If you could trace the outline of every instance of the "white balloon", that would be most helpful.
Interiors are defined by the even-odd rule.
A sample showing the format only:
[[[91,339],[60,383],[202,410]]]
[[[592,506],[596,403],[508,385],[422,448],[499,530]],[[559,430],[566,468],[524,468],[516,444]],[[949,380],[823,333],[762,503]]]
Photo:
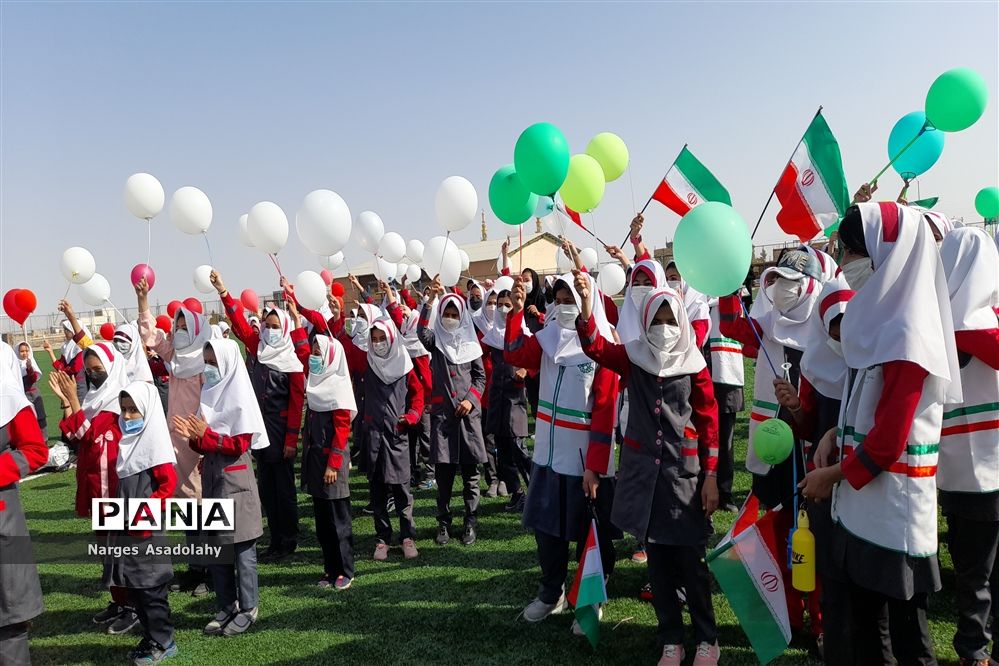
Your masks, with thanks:
[[[267,201],[263,201],[254,205],[248,214],[247,227],[250,239],[255,247],[269,254],[276,254],[284,247],[287,242],[289,231],[287,218],[283,211],[277,204]]]
[[[241,244],[247,247],[253,248],[254,246],[252,239],[249,234],[248,227],[248,214],[244,214],[239,217],[239,237]]]
[[[365,211],[360,213],[354,227],[354,238],[362,248],[374,254],[378,251],[378,246],[384,234],[384,225],[380,217],[375,213],[371,211]]]
[[[565,274],[572,270],[575,266],[572,260],[563,252],[561,248],[556,249],[556,264],[559,274]]]
[[[493,291],[498,294],[503,291],[512,290],[514,284],[514,280],[512,276],[499,276],[494,282]]]
[[[207,195],[198,188],[190,186],[186,186],[179,189],[173,194],[170,205],[170,214],[171,220],[178,229],[185,233],[194,235],[206,232],[212,221],[213,212],[211,203]]]
[[[587,269],[592,270],[597,268],[599,260],[598,258],[597,251],[591,247],[586,247],[579,251],[579,256],[582,263]]]
[[[435,199],[435,207],[438,223],[446,231],[455,232],[465,228],[473,221],[478,210],[478,197],[473,185],[466,179],[460,176],[450,176],[443,181],[437,191]]]
[[[319,261],[320,265],[325,268],[330,270],[334,270],[342,264],[344,260],[344,256],[342,252],[338,252],[329,256],[320,256]]]
[[[598,286],[603,293],[609,296],[617,295],[624,287],[626,282],[626,277],[624,269],[618,263],[611,263],[601,267],[597,279]]]
[[[413,262],[418,264],[423,261],[424,245],[421,241],[413,239],[408,242],[406,252],[406,256]]]
[[[327,288],[325,282],[317,272],[307,270],[300,273],[296,278],[294,283],[295,289],[295,296],[298,301],[303,307],[314,310],[319,310],[321,306],[326,303],[326,296]]]
[[[216,291],[211,282],[210,277],[213,267],[209,265],[200,265],[195,269],[193,279],[194,286],[199,292],[208,294]]]
[[[398,262],[406,255],[406,243],[402,236],[395,232],[388,232],[383,235],[378,244],[378,248],[377,253],[383,257],[387,262]]]
[[[124,203],[129,212],[138,218],[144,220],[150,220],[161,212],[164,206],[165,194],[161,184],[155,177],[147,173],[137,173],[130,176],[126,182],[124,192]]]
[[[94,257],[89,251],[82,247],[75,246],[64,251],[61,260],[61,270],[66,280],[74,284],[82,285],[88,281],[94,276],[96,268],[96,263]]]
[[[375,274],[378,279],[388,281],[394,279],[397,268],[395,263],[387,261],[380,257],[375,257]]]
[[[305,198],[301,209],[296,216],[296,227],[300,238],[305,247],[316,254],[328,256],[337,252],[345,246],[350,237],[352,227],[350,210],[344,200],[337,194],[329,190],[321,189],[309,193]]]
[[[443,236],[437,236],[428,241],[424,250],[423,267],[429,276],[439,275],[443,286],[454,286],[459,281],[461,270],[461,259],[457,247],[454,242]]]
[[[407,269],[406,274],[407,280],[411,283],[418,281],[422,276],[422,271],[420,266],[416,264],[411,264]]]
[[[467,271],[469,267],[470,263],[470,259],[468,255],[464,250],[459,248],[458,250],[460,259],[461,271]]]
[[[408,271],[409,265],[405,263],[398,263],[396,268],[395,279],[398,281],[405,277]]]
[[[96,307],[102,306],[110,297],[111,290],[108,281],[100,274],[94,273],[88,281],[80,286],[80,294],[82,299],[89,305]]]

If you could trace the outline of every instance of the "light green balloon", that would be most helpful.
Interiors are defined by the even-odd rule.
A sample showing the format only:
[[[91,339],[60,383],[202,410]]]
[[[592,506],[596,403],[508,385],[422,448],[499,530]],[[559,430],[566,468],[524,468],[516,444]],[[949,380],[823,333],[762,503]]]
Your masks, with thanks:
[[[983,115],[988,99],[988,87],[982,76],[977,72],[969,68],[955,68],[942,73],[932,84],[927,94],[925,106],[926,116],[935,128],[948,132],[962,131],[975,123]]]
[[[788,458],[793,448],[793,434],[788,424],[780,419],[772,418],[762,422],[754,431],[753,438],[753,447],[756,454],[762,461],[770,465],[778,465]]]
[[[603,170],[597,160],[586,154],[578,154],[571,157],[566,178],[559,191],[565,205],[576,212],[587,212],[592,210],[601,202],[605,189],[605,179]]]
[[[999,214],[999,188],[995,187],[986,187],[979,191],[975,199],[975,206],[977,211],[983,218],[988,219],[996,218]]]
[[[752,241],[746,223],[732,207],[722,202],[706,202],[695,207],[680,220],[674,239],[674,255],[677,266],[685,281],[696,290],[707,295],[719,297],[730,295],[740,288],[747,275],[752,259]]]
[[[608,132],[604,132],[595,136],[588,145],[585,152],[592,157],[600,164],[606,182],[614,181],[622,175],[628,167],[629,159],[629,152],[623,140],[615,134]]]

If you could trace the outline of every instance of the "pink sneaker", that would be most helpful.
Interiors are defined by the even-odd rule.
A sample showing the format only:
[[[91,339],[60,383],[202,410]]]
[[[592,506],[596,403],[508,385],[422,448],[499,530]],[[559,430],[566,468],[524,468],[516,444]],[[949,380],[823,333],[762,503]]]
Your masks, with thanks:
[[[402,540],[402,548],[405,559],[415,559],[419,553],[412,538],[407,538]]]
[[[389,550],[388,545],[383,542],[379,542],[376,547],[373,557],[374,561],[384,561],[387,559]]]
[[[720,649],[717,643],[711,644],[703,642],[698,645],[693,664],[693,666],[717,666],[720,655]]]
[[[685,655],[684,649],[682,645],[664,645],[663,652],[657,666],[681,666]]]

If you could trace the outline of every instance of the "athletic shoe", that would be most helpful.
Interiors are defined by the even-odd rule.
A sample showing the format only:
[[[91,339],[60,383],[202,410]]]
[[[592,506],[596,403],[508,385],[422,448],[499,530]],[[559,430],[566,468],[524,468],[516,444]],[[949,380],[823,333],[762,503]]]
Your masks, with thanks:
[[[150,643],[148,650],[142,654],[135,656],[133,663],[137,666],[145,666],[158,663],[162,661],[178,654],[178,648],[175,642],[171,642],[170,645],[163,648],[155,644]]]
[[[247,631],[255,622],[258,616],[258,609],[254,608],[248,611],[242,611],[237,614],[227,623],[223,629],[223,636],[230,637],[239,635]]]
[[[318,582],[317,587],[321,589],[328,589],[333,586],[328,575],[324,574]]]
[[[125,610],[123,607],[113,601],[108,604],[106,608],[93,616],[92,620],[95,624],[102,625],[108,624],[118,618]]]
[[[571,628],[571,632],[576,636],[580,637],[584,637],[585,635],[577,620],[574,619]],[[603,604],[598,605],[598,622],[602,619],[603,611]]]
[[[214,636],[221,635],[225,627],[234,617],[237,611],[234,609],[225,609],[218,612],[214,619],[207,624],[203,629],[203,634],[207,636]]]
[[[295,553],[297,549],[297,543],[291,543],[280,547],[269,556],[268,561],[272,563],[275,563],[288,557]]]
[[[510,495],[504,482],[500,481],[497,486],[497,495],[500,497],[507,497]]]
[[[631,562],[638,564],[647,564],[647,556],[646,549],[644,544],[639,544],[638,547],[631,557]]]
[[[128,659],[133,660],[140,656],[144,655],[149,652],[151,645],[150,640],[144,637],[135,648],[129,651],[128,656],[127,654]]]
[[[639,595],[639,599],[643,601],[651,602],[653,598],[653,594],[651,588],[651,583],[645,583],[640,590]]]
[[[960,666],[990,666],[990,659],[983,659],[979,660],[975,659],[961,658],[960,661]]]
[[[720,655],[720,649],[717,642],[710,644],[706,642],[701,642],[698,646],[692,666],[717,666]]]
[[[343,591],[349,589],[352,583],[352,579],[342,575],[337,577],[334,586],[337,591]]]
[[[682,645],[665,645],[662,654],[657,666],[681,666],[685,655],[684,649]]]
[[[388,556],[389,546],[385,543],[380,541],[376,545],[373,557],[374,561],[385,561]]]
[[[551,615],[560,613],[568,608],[568,604],[563,593],[554,604],[548,604],[536,597],[524,610],[522,614],[526,622],[535,623],[542,621]]]
[[[437,488],[437,484],[434,478],[424,480],[419,486],[419,489],[424,490],[433,490]]]
[[[121,635],[129,632],[134,628],[139,625],[139,618],[133,609],[126,607],[120,615],[112,622],[107,626],[107,633],[113,635]]]
[[[401,545],[405,559],[414,559],[418,557],[418,551],[412,538],[407,538],[402,540]]]
[[[465,527],[464,532],[462,538],[462,544],[466,546],[470,546],[474,544],[476,540],[476,534],[474,526],[470,525]]]
[[[521,490],[511,495],[509,500],[504,507],[505,511],[513,513],[522,513],[526,504],[526,494]]]
[[[439,524],[438,533],[435,540],[438,545],[443,546],[448,544],[450,540],[450,537],[447,525],[443,524]]]
[[[488,498],[493,498],[497,496],[498,490],[498,481],[494,481],[489,484],[487,489],[484,493],[484,496]]]
[[[191,592],[191,597],[199,597],[207,595],[211,592],[211,588],[207,582],[199,582],[194,588]]]
[[[727,502],[720,505],[719,508],[720,511],[734,513],[738,512],[739,508],[738,506],[731,502]]]

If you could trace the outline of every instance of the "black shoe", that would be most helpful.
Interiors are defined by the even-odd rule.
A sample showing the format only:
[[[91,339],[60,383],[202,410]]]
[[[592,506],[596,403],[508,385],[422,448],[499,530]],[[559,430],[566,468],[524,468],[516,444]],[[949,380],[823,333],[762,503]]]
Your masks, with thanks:
[[[107,626],[107,633],[113,635],[118,635],[128,633],[139,624],[139,618],[133,609],[125,608],[121,614],[112,622]]]
[[[150,639],[144,637],[135,648],[129,651],[128,655],[128,659],[134,659],[149,652],[151,645]]]
[[[729,502],[720,503],[719,510],[721,511],[734,513],[739,511],[739,507],[732,502],[730,500]]]
[[[106,608],[93,616],[92,620],[95,624],[102,625],[108,624],[118,618],[125,610],[123,607],[113,601],[108,604]]]
[[[204,581],[206,574],[202,571],[189,569],[172,578],[169,589],[172,592],[187,591],[191,591],[200,583]]]
[[[511,495],[508,503],[504,506],[504,510],[508,512],[522,513],[526,504],[526,495],[522,490]]]
[[[466,546],[470,546],[474,544],[476,540],[476,534],[474,526],[470,525],[466,525],[462,538],[462,544]]]
[[[171,642],[170,646],[162,647],[154,643],[150,643],[148,650],[141,654],[133,656],[133,663],[137,666],[144,666],[158,663],[166,659],[176,656],[178,653],[178,648],[175,642]]]
[[[270,562],[277,562],[291,556],[297,550],[297,543],[292,543],[284,546],[277,550],[269,559]]]
[[[443,546],[449,543],[450,539],[449,531],[448,530],[448,526],[442,523],[443,524],[439,524],[438,533],[435,540],[437,544]]]

